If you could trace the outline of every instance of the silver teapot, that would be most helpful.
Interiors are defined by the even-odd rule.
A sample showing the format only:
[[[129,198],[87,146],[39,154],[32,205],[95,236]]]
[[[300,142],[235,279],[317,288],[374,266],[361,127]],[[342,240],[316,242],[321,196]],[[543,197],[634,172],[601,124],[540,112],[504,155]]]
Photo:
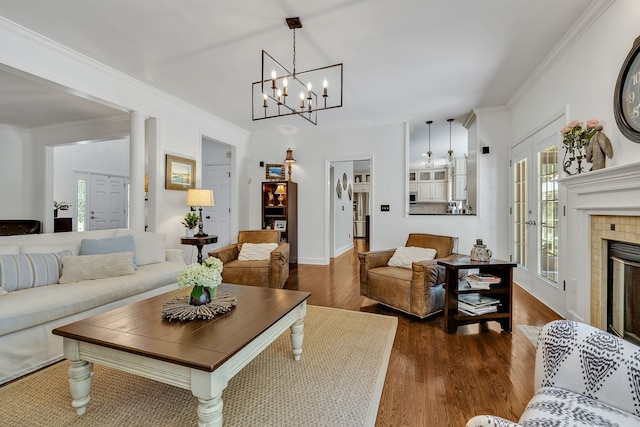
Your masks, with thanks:
[[[471,248],[470,259],[473,261],[484,262],[488,262],[492,255],[491,249],[487,249],[486,245],[484,245],[482,239],[476,239],[476,243],[472,249]]]

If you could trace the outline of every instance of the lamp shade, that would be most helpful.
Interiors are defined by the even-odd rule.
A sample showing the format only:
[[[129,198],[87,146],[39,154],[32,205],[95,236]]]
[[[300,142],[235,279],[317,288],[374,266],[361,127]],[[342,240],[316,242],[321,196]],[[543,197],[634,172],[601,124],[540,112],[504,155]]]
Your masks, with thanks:
[[[278,184],[278,185],[274,193],[277,194],[286,194],[286,189],[284,184]]]
[[[293,157],[292,150],[293,149],[289,148],[286,153],[286,157],[284,161],[286,163],[295,163],[296,161]]]
[[[187,198],[187,206],[201,207],[204,206],[214,206],[214,197],[212,189],[188,189]]]

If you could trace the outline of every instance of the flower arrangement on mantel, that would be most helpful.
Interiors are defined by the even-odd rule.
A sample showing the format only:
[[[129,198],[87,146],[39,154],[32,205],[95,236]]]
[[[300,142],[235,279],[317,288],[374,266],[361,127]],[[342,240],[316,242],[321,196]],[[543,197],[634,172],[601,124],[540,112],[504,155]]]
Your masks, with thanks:
[[[223,262],[214,257],[209,257],[201,264],[195,263],[188,266],[178,274],[177,281],[179,288],[184,289],[193,286],[190,296],[189,304],[194,305],[201,305],[209,303],[216,293],[217,287],[222,281]]]
[[[588,119],[584,128],[582,122],[576,120],[572,121],[560,131],[563,136],[563,143],[566,150],[570,153],[571,157],[582,156],[586,154],[586,150],[590,139],[596,132],[596,128],[601,123],[596,119]]]
[[[563,161],[563,169],[568,175],[572,175],[581,173],[586,170],[582,165],[582,160],[592,163],[592,168],[589,170],[597,170],[605,167],[605,157],[613,158],[613,150],[610,140],[604,133],[599,120],[595,119],[591,119],[586,122],[584,128],[582,122],[575,120],[571,122],[561,130],[565,152],[565,160],[568,153],[569,159]],[[573,173],[572,162],[577,159],[577,169]]]

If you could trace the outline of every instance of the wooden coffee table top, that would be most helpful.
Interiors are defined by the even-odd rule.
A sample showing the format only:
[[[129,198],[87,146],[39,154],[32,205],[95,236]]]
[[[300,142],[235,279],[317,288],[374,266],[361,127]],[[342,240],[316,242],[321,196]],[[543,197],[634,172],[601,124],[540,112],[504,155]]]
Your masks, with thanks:
[[[238,300],[235,308],[230,312],[210,320],[180,321],[168,321],[162,319],[162,305],[173,298],[188,295],[189,289],[179,289],[54,329],[53,334],[103,346],[205,371],[212,372],[267,329],[309,297],[310,293],[306,292],[228,284],[221,284],[217,291],[234,295]]]

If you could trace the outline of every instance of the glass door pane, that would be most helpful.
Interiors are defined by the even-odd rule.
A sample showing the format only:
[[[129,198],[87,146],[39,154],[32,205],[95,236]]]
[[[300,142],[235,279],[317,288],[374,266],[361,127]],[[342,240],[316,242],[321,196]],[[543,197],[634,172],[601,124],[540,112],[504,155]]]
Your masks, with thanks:
[[[554,145],[538,152],[538,192],[539,232],[538,239],[539,243],[538,248],[538,274],[544,278],[557,284],[558,274],[558,267],[557,263],[558,251],[558,188],[557,147]]]
[[[514,174],[513,179],[514,199],[514,246],[513,250],[514,256],[514,262],[525,268],[528,266],[527,249],[527,217],[527,159],[523,159],[515,163],[513,170]]]

